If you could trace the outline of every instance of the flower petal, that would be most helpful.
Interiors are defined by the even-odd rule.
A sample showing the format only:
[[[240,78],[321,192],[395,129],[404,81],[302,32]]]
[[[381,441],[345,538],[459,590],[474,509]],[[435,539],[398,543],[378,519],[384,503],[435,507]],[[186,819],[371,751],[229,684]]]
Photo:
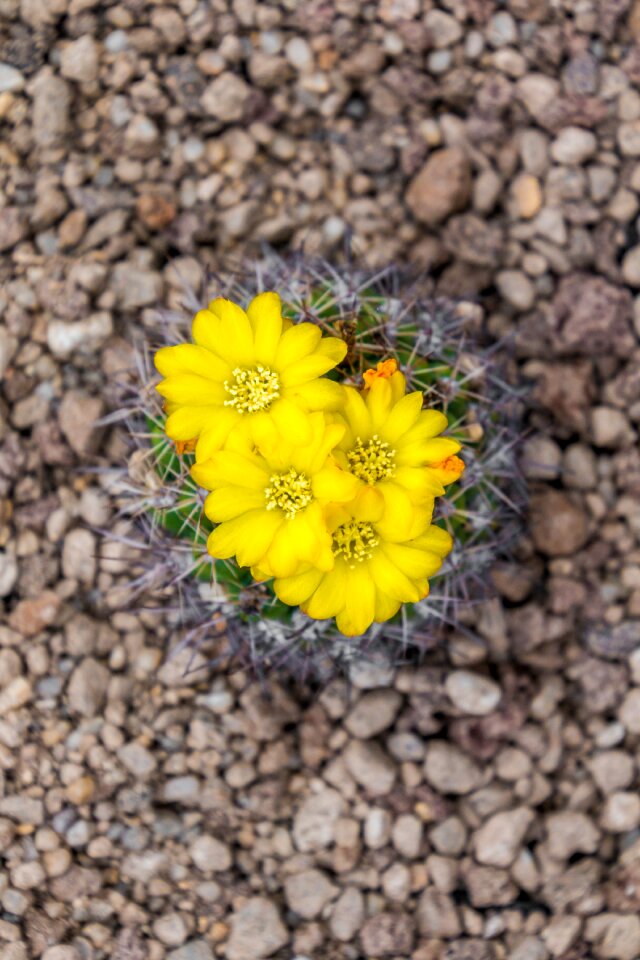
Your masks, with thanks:
[[[453,540],[450,534],[444,529],[436,525],[430,525],[425,532],[411,542],[411,545],[431,552],[441,557],[445,557],[451,550],[453,546]]]
[[[397,613],[401,605],[401,601],[391,598],[378,589],[376,591],[375,614],[375,622],[380,623],[390,619]]]
[[[345,608],[336,616],[336,623],[341,632],[347,636],[358,636],[365,632],[374,620],[376,592],[374,581],[371,577],[368,569],[371,564],[363,563],[353,568],[347,568],[345,602]]]
[[[309,355],[317,346],[321,338],[321,331],[316,324],[306,323],[295,324],[286,331],[281,338],[276,352],[275,361],[276,369],[281,371],[290,365]]]
[[[192,373],[205,378],[222,382],[230,376],[231,371],[228,365],[215,354],[201,345],[184,343],[174,346],[160,348],[155,354],[154,362],[157,369],[164,377],[171,377],[184,373]]]
[[[266,364],[273,364],[282,331],[281,299],[276,292],[264,292],[255,297],[247,307],[247,314],[254,331],[255,355],[257,361]]]
[[[322,572],[314,568],[290,577],[275,580],[273,586],[277,597],[283,602],[292,606],[298,606],[309,598],[320,582],[323,576]]]
[[[235,411],[223,408],[210,414],[209,418],[203,427],[196,445],[195,457],[197,464],[207,460],[217,451],[221,449],[235,424],[240,420],[240,415]]]
[[[355,437],[359,437],[363,441],[368,440],[373,432],[373,428],[369,411],[361,394],[351,387],[344,387],[344,414]]]
[[[285,396],[289,391],[294,396],[296,401],[309,410],[337,410],[342,406],[344,389],[341,384],[326,378],[318,378],[285,391]]]
[[[405,396],[396,404],[392,408],[383,430],[384,439],[395,446],[399,437],[409,431],[416,422],[422,409],[423,397],[422,392],[416,391]]]
[[[223,405],[226,394],[223,385],[217,381],[188,373],[182,373],[162,380],[156,387],[159,394],[171,402],[182,405],[202,406]]]
[[[416,602],[421,598],[416,586],[386,555],[383,550],[377,549],[368,564],[369,570],[377,588],[386,595],[400,602]]]
[[[346,567],[344,563],[335,565],[334,569],[325,574],[314,593],[304,605],[304,612],[309,616],[315,619],[325,619],[336,616],[345,606],[347,577],[345,575]]]
[[[406,433],[398,439],[398,447],[412,443],[421,442],[436,437],[446,429],[448,425],[447,417],[441,412],[436,410],[423,410],[414,426]]]
[[[192,323],[192,336],[196,344],[216,353],[220,345],[220,319],[210,310],[205,309],[197,312]]]
[[[328,464],[312,476],[312,489],[315,497],[319,500],[336,503],[347,502],[353,499],[361,486],[361,481],[352,475]]]
[[[247,315],[241,307],[231,301],[222,298],[218,298],[209,304],[209,310],[219,318],[219,335],[220,339],[217,348],[222,356],[231,360],[234,365],[249,366],[255,362],[253,331]]]
[[[261,458],[255,457],[249,458],[232,451],[225,450],[218,452],[205,462],[194,464],[191,469],[191,474],[196,483],[206,489],[213,490],[221,486],[238,486],[247,488],[264,490],[268,485],[270,475],[267,471],[267,465]]]
[[[270,408],[269,412],[280,434],[289,444],[306,444],[311,440],[312,430],[308,417],[291,399],[283,398],[274,402]]]
[[[416,466],[422,464],[438,463],[457,453],[461,447],[460,443],[452,439],[440,437],[410,444],[397,450],[396,457],[396,464],[402,465]]]
[[[166,422],[165,429],[168,437],[173,440],[180,441],[190,440],[199,436],[212,414],[210,409],[206,407],[197,407],[183,406],[171,413]]]
[[[216,489],[205,498],[204,511],[209,519],[216,523],[221,523],[232,519],[246,512],[263,507],[265,501],[264,492],[235,486],[227,486]]]
[[[392,395],[391,388],[387,380],[380,379],[375,381],[366,394],[365,400],[370,416],[374,432],[380,432],[383,428],[389,417],[392,400]]]
[[[433,553],[404,544],[395,544],[385,543],[382,548],[391,562],[409,578],[413,580],[423,579],[433,575],[442,567],[442,558]]]

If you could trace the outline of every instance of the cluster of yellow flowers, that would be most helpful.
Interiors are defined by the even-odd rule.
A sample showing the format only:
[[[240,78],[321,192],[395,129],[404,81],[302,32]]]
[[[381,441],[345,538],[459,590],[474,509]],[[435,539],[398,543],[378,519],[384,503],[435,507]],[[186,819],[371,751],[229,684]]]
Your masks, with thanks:
[[[165,347],[156,352],[155,364],[163,379],[157,388],[166,401],[166,432],[180,450],[195,449],[194,480],[209,492],[203,510],[216,525],[208,539],[208,552],[216,559],[236,558],[238,565],[250,567],[255,580],[272,579],[277,597],[315,619],[335,618],[339,630],[348,637],[362,634],[372,623],[391,619],[403,603],[417,602],[428,594],[428,580],[440,567],[452,544],[448,532],[432,524],[434,500],[464,469],[458,441],[438,436],[448,424],[442,412],[422,409],[422,392],[406,393],[406,381],[393,359],[365,372],[361,391],[323,376],[343,360],[348,347],[341,339],[323,336],[317,324],[283,319],[279,294],[270,291],[253,298],[246,311],[230,301],[217,298],[195,316],[192,329],[194,343]]]

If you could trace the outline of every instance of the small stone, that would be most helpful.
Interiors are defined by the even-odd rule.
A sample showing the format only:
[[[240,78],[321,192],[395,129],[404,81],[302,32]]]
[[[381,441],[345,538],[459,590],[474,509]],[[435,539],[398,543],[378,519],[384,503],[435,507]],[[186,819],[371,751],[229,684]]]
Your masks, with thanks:
[[[89,717],[97,715],[105,701],[110,674],[106,667],[92,657],[88,657],[81,661],[71,675],[67,691],[68,704],[71,711]]]
[[[509,960],[548,960],[549,955],[544,943],[538,937],[532,936],[525,936],[511,952]]]
[[[18,574],[18,565],[14,554],[4,551],[0,551],[0,597],[6,597],[10,595],[16,583]]]
[[[159,194],[152,194],[148,193],[140,196],[136,204],[136,211],[138,216],[147,227],[152,230],[163,230],[175,219],[177,212],[176,206],[173,202]]]
[[[515,20],[510,13],[506,11],[502,11],[495,14],[491,17],[487,26],[486,37],[489,44],[495,48],[499,48],[508,45],[517,45],[518,41],[518,32]]]
[[[365,908],[363,894],[356,887],[347,887],[342,893],[333,908],[329,923],[332,936],[342,942],[348,942],[352,940],[361,928],[363,922]]]
[[[163,289],[162,275],[154,271],[141,269],[127,262],[116,264],[113,272],[111,285],[121,309],[126,310],[137,310],[145,306],[156,305],[160,303]]]
[[[122,746],[118,751],[118,757],[127,769],[138,779],[144,780],[149,778],[155,770],[157,766],[156,760],[152,753],[141,744],[136,742],[129,742]]]
[[[0,63],[0,93],[17,93],[23,90],[25,86],[25,78],[19,71],[9,64],[4,63]]]
[[[89,776],[83,776],[71,782],[68,786],[66,790],[67,797],[71,803],[77,806],[88,803],[95,793],[96,784],[93,778]]]
[[[233,863],[230,847],[221,841],[211,836],[204,835],[197,838],[190,847],[189,853],[196,866],[203,872],[222,872],[229,869]]]
[[[333,790],[327,789],[319,793],[311,795],[305,799],[294,817],[293,828],[293,838],[296,846],[302,853],[320,850],[331,845],[334,840],[336,823],[345,811],[345,803],[340,794]]]
[[[397,772],[396,767],[392,760],[379,745],[368,741],[352,741],[347,747],[344,754],[345,763],[348,771],[359,784],[364,787],[371,796],[381,796],[389,793],[395,782]]]
[[[229,72],[224,72],[209,84],[201,98],[201,103],[207,114],[225,123],[230,123],[242,120],[248,100],[251,94],[251,88],[238,76]]]
[[[554,330],[558,347],[564,352],[592,356],[599,356],[604,353],[610,353],[626,359],[635,347],[635,340],[631,332],[633,309],[631,293],[622,286],[617,286],[600,277],[578,272],[569,274],[561,280],[553,301],[549,321]]]
[[[91,35],[87,34],[73,41],[62,49],[60,60],[62,75],[68,79],[81,83],[92,83],[97,79],[99,70],[99,47]]]
[[[619,124],[617,128],[617,137],[620,150],[623,156],[640,156],[640,119],[637,119]]]
[[[636,793],[628,791],[617,791],[607,796],[600,821],[603,828],[616,833],[622,833],[634,830],[640,825],[640,798]]]
[[[519,311],[525,311],[531,309],[535,300],[535,290],[530,280],[522,270],[509,269],[500,271],[496,277],[496,283],[500,293],[510,305]]]
[[[361,943],[365,956],[374,958],[403,955],[409,954],[413,947],[414,935],[414,930],[411,916],[405,913],[379,913],[366,920],[360,932]]]
[[[40,597],[33,599],[27,599],[20,602],[11,613],[9,617],[9,625],[24,637],[31,637],[35,636],[55,621],[60,607],[60,598],[51,591],[45,591]]]
[[[83,354],[93,354],[102,347],[113,332],[113,322],[111,313],[103,311],[91,314],[83,320],[70,323],[58,320],[51,320],[47,328],[47,344],[52,353],[56,356],[65,358],[77,351]]]
[[[77,949],[71,945],[55,945],[47,948],[41,955],[41,960],[81,960],[81,955]]]
[[[535,494],[530,500],[530,528],[536,548],[542,553],[548,556],[567,556],[573,554],[586,544],[589,536],[585,514],[563,493],[557,490],[548,490],[543,493]]]
[[[521,218],[530,219],[538,213],[542,204],[542,192],[539,180],[531,174],[523,173],[518,176],[514,181],[511,188],[511,192],[514,199],[517,213]]]
[[[371,849],[379,849],[383,847],[388,843],[391,833],[391,818],[388,811],[380,808],[374,808],[369,810],[365,821],[364,830],[364,838],[366,846]]]
[[[45,880],[45,873],[43,868],[39,861],[32,861],[21,863],[11,871],[11,882],[14,887],[19,890],[30,890],[41,886]]]
[[[626,252],[622,261],[622,273],[626,282],[632,286],[636,287],[640,287],[640,245],[636,245]]]
[[[431,37],[433,45],[437,48],[442,48],[451,46],[458,42],[462,37],[463,29],[459,21],[453,16],[439,9],[434,8],[428,11],[424,19],[424,23]]]
[[[24,677],[15,677],[0,693],[0,717],[4,716],[12,711],[26,705],[32,699],[32,684]]]
[[[353,736],[364,739],[376,736],[391,725],[400,707],[402,699],[400,694],[394,690],[379,689],[363,695],[347,715],[344,722],[347,729]]]
[[[432,888],[426,888],[421,896],[416,907],[416,918],[419,930],[422,935],[431,938],[452,939],[458,937],[462,931],[458,912],[450,896]]]
[[[554,957],[563,957],[580,935],[581,921],[579,917],[568,915],[558,915],[553,917],[542,933],[544,941]]]
[[[50,68],[46,66],[38,75],[33,86],[33,128],[34,138],[39,147],[50,148],[63,145],[69,133],[69,117],[71,102],[71,92],[68,84],[62,78],[55,76]]]
[[[551,146],[551,155],[558,163],[567,164],[582,164],[597,152],[597,139],[593,133],[580,127],[568,127],[562,130]]]
[[[618,790],[623,790],[633,783],[635,766],[632,757],[623,750],[605,750],[597,755],[589,762],[589,769],[599,789],[605,794],[609,794]]]
[[[440,793],[463,795],[470,792],[478,787],[482,779],[481,771],[469,756],[452,743],[442,740],[431,740],[428,746],[424,769],[427,782]]]
[[[632,734],[636,734],[640,733],[640,689],[633,689],[628,692],[619,709],[618,714],[618,718],[628,732]]]
[[[29,226],[27,217],[25,213],[21,208],[12,206],[7,206],[0,209],[0,252],[9,250],[26,238],[29,234]]]
[[[100,397],[92,396],[82,390],[75,389],[65,392],[59,411],[59,419],[60,427],[71,448],[79,457],[94,452],[98,448],[102,434],[95,426],[96,420],[102,415],[104,408],[104,402]]]
[[[406,202],[411,212],[417,219],[434,227],[451,214],[464,208],[469,201],[471,194],[471,168],[467,155],[459,148],[453,147],[436,151],[430,156],[422,169],[411,182],[406,195]]]
[[[94,582],[96,571],[96,554],[97,550],[95,537],[88,529],[76,528],[68,533],[64,539],[62,555],[62,567],[64,576],[78,581],[86,586],[90,586]]]
[[[176,913],[169,913],[157,919],[153,924],[153,933],[164,945],[172,947],[177,947],[182,945],[186,940],[188,933],[185,923],[180,914]]]
[[[488,678],[476,673],[465,670],[457,670],[449,674],[445,683],[445,687],[447,694],[456,707],[464,713],[480,716],[484,716],[495,710],[501,699],[501,691],[497,684]]]
[[[289,942],[289,935],[281,920],[276,907],[270,900],[262,897],[255,897],[248,900],[231,918],[231,933],[226,948],[226,960],[261,960],[270,956]]]
[[[310,869],[286,878],[285,883],[285,895],[288,907],[301,917],[309,920],[318,916],[337,893],[337,889],[322,871],[314,869]]]
[[[549,853],[555,859],[563,861],[578,853],[591,854],[596,851],[600,837],[600,833],[591,820],[583,813],[576,811],[561,811],[547,816],[546,823],[548,838]]]
[[[519,853],[520,846],[534,817],[533,811],[525,807],[520,807],[512,810],[496,813],[484,825],[477,830],[473,836],[476,857],[479,862],[488,865],[500,867],[510,867]]]
[[[19,794],[15,794],[0,799],[0,815],[5,816],[19,823],[40,826],[44,821],[44,806],[42,800]]]
[[[562,471],[564,484],[575,489],[589,490],[594,488],[597,484],[598,479],[597,466],[597,458],[592,448],[582,443],[575,443],[568,446],[564,451],[562,459]]]
[[[603,914],[594,919],[606,924],[603,938],[595,947],[596,955],[607,960],[635,960],[640,954],[640,920],[637,916],[631,915]]]
[[[200,939],[190,941],[182,946],[170,952],[167,956],[167,960],[214,960],[214,955],[210,946],[206,941]]]
[[[596,447],[611,448],[617,448],[628,444],[634,440],[634,433],[626,416],[621,410],[607,406],[598,406],[591,409],[591,424],[593,440]]]
[[[408,859],[416,859],[419,855],[422,841],[423,827],[422,821],[416,816],[412,814],[405,814],[398,817],[393,826],[392,831],[392,841],[395,848],[400,855]]]

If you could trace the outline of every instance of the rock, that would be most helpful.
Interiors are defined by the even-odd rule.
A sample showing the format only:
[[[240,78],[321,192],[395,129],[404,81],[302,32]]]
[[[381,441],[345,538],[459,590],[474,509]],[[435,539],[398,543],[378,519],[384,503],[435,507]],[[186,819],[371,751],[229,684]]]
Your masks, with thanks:
[[[400,707],[402,700],[401,695],[395,690],[379,689],[363,695],[354,706],[346,717],[344,722],[347,729],[353,736],[364,739],[375,736],[380,733],[391,725]]]
[[[386,688],[392,683],[395,671],[388,658],[383,655],[376,656],[368,655],[349,663],[349,679],[353,686],[360,690],[368,690],[380,687]]]
[[[538,213],[542,205],[542,190],[538,178],[530,174],[524,173],[516,177],[511,186],[511,191],[516,211],[518,216],[524,219],[530,219]]]
[[[7,206],[0,209],[0,252],[9,250],[25,239],[29,234],[29,226],[27,217],[25,213],[21,208],[12,206]]]
[[[0,597],[6,597],[10,595],[16,582],[18,574],[18,566],[17,561],[13,553],[4,551],[0,551]]]
[[[392,841],[395,848],[400,855],[408,859],[414,859],[418,857],[420,852],[422,840],[423,828],[422,821],[416,816],[412,814],[405,814],[398,817],[393,826],[392,831]]]
[[[95,793],[96,785],[95,781],[89,776],[84,776],[78,778],[70,783],[66,790],[66,794],[69,801],[74,805],[78,806],[89,802]]]
[[[110,674],[108,670],[98,661],[91,657],[82,660],[71,675],[67,691],[68,706],[71,711],[89,717],[96,716],[105,701]]]
[[[633,307],[631,293],[623,287],[610,283],[603,278],[583,273],[570,273],[561,280],[550,311],[549,322],[554,332],[557,348],[562,352],[593,356],[599,356],[604,353],[612,353],[625,359],[636,345],[632,332]]]
[[[488,678],[476,673],[465,670],[456,670],[448,675],[445,684],[445,689],[447,694],[456,707],[464,713],[481,716],[491,713],[499,704],[502,695],[499,686]]]
[[[365,956],[375,958],[410,954],[414,939],[414,930],[411,916],[405,913],[379,913],[366,920],[360,932],[362,947]]]
[[[617,128],[617,137],[618,143],[621,153],[625,156],[635,157],[640,155],[640,120],[636,119],[627,122],[620,123]]]
[[[214,955],[210,946],[206,941],[200,939],[190,941],[177,949],[170,952],[167,956],[167,960],[214,960]]]
[[[152,775],[157,766],[157,762],[152,753],[141,744],[135,741],[131,741],[123,745],[118,751],[118,757],[130,773],[131,773],[138,779],[146,779]]]
[[[597,151],[597,138],[591,131],[578,127],[565,127],[551,145],[551,155],[556,162],[564,164],[581,164],[592,157]]]
[[[233,862],[230,846],[211,836],[204,835],[197,838],[192,844],[189,851],[192,860],[202,872],[222,872],[230,868]]]
[[[494,908],[511,904],[517,898],[518,888],[512,880],[509,871],[489,866],[479,866],[472,864],[463,871],[463,875],[471,904],[474,908]]]
[[[394,785],[397,773],[396,767],[392,760],[378,744],[365,741],[351,741],[344,752],[345,764],[349,773],[372,796],[381,796],[389,793]]]
[[[581,928],[581,921],[579,917],[568,915],[558,915],[553,917],[542,933],[544,941],[554,957],[564,956],[579,936]]]
[[[65,393],[62,400],[59,411],[59,419],[60,427],[71,448],[79,457],[95,452],[99,445],[103,431],[95,427],[96,420],[102,415],[104,408],[104,402],[100,397],[92,396],[82,390],[74,389]]]
[[[522,445],[521,464],[525,476],[529,479],[552,479],[558,475],[562,457],[562,451],[556,442],[542,434],[534,434]]]
[[[607,796],[600,822],[603,829],[618,833],[624,833],[636,829],[640,824],[640,798],[636,793],[628,791],[616,791]]]
[[[474,833],[473,837],[476,859],[483,864],[499,867],[509,867],[517,857],[521,844],[534,817],[533,811],[525,807],[520,807],[515,809],[494,814]]]
[[[6,92],[13,93],[17,93],[23,90],[25,86],[25,78],[19,71],[9,64],[5,63],[0,63],[0,94]]]
[[[225,123],[237,122],[242,120],[251,92],[250,87],[238,76],[229,72],[224,72],[208,85],[201,98],[201,103],[206,113]]]
[[[14,710],[26,705],[32,699],[32,684],[24,677],[15,677],[0,693],[0,717],[4,716]]]
[[[363,895],[356,887],[346,887],[334,905],[329,922],[329,926],[333,937],[342,942],[348,942],[353,939],[362,926],[365,908]]]
[[[635,960],[640,954],[640,919],[636,916],[609,914],[605,913],[591,919],[590,923],[587,927],[586,939],[596,939],[590,936],[590,926],[597,924],[597,930],[601,937],[595,947],[595,954],[605,960]]]
[[[634,777],[635,764],[629,754],[621,750],[605,750],[597,755],[587,765],[599,789],[606,795],[618,790],[623,790],[632,784]]]
[[[480,267],[497,267],[503,254],[504,236],[503,231],[500,225],[479,217],[474,214],[468,213],[455,216],[450,218],[445,227],[442,236],[445,248],[455,257],[467,263]]]
[[[60,598],[51,591],[46,591],[37,598],[33,599],[26,599],[20,602],[11,613],[9,617],[9,625],[24,637],[31,637],[35,636],[55,621],[60,607]]]
[[[425,165],[412,181],[406,194],[406,202],[412,214],[419,220],[431,226],[435,226],[451,214],[464,208],[470,199],[472,182],[470,163],[465,153],[457,146],[436,151],[428,159]]]
[[[261,960],[270,956],[289,942],[289,935],[281,920],[276,907],[271,901],[263,897],[252,897],[231,917],[231,933],[226,948],[226,960]]]
[[[62,555],[62,567],[64,576],[78,581],[89,587],[94,581],[96,572],[96,554],[97,550],[95,537],[89,530],[82,528],[76,528],[68,533],[64,539]]]
[[[532,283],[524,272],[520,270],[509,269],[500,271],[496,277],[496,282],[499,292],[512,307],[519,311],[525,311],[531,309],[535,300],[535,290]]]
[[[586,517],[582,511],[561,491],[550,489],[532,497],[530,503],[530,528],[536,548],[542,553],[548,556],[567,556],[573,554],[584,546],[589,536]]]
[[[77,949],[71,945],[58,945],[47,948],[42,955],[41,960],[81,960],[81,955]]]
[[[73,41],[63,48],[60,56],[61,73],[66,78],[81,83],[92,83],[98,78],[99,66],[99,47],[91,35],[87,34]]]
[[[182,946],[187,937],[188,931],[183,919],[178,913],[170,913],[158,918],[153,924],[153,933],[164,945],[172,947]]]
[[[423,891],[416,908],[416,920],[420,934],[426,937],[444,939],[452,939],[459,936],[462,931],[458,912],[451,898],[446,894],[429,887]]]
[[[585,490],[592,489],[597,485],[598,476],[597,469],[597,458],[592,448],[583,443],[575,443],[569,445],[564,451],[562,461],[562,470],[564,485],[572,488]]]
[[[557,81],[546,74],[529,72],[516,83],[516,95],[524,104],[527,109],[535,119],[541,118],[551,103],[558,98],[559,85]]]
[[[176,218],[177,210],[175,203],[159,194],[146,193],[140,196],[137,201],[136,206],[136,211],[138,216],[147,227],[152,230],[163,230]]]
[[[481,771],[466,753],[450,742],[441,740],[431,740],[428,745],[424,769],[427,782],[440,793],[463,795],[472,791],[480,785],[482,778]]]
[[[310,869],[286,878],[284,886],[286,900],[290,909],[305,919],[313,919],[321,913],[326,905],[330,902],[338,891],[321,870]]]
[[[598,406],[591,409],[591,424],[593,440],[596,447],[611,448],[616,448],[627,445],[633,441],[635,435],[627,418],[623,412],[615,408],[606,406]]]
[[[600,833],[591,820],[583,813],[576,811],[562,811],[547,815],[546,823],[549,853],[555,859],[563,861],[578,853],[591,854],[596,851],[600,837]]]
[[[391,833],[391,818],[388,811],[380,808],[373,808],[369,810],[366,818],[364,828],[364,838],[366,846],[372,849],[379,849],[385,846],[389,842]]]
[[[340,794],[333,790],[326,789],[319,793],[311,795],[305,799],[294,817],[293,826],[293,839],[296,846],[302,853],[320,850],[331,845],[334,840],[336,822],[341,817],[345,810],[345,803]]]
[[[511,952],[509,960],[548,960],[549,955],[544,943],[538,937],[532,936],[525,936]]]
[[[636,734],[640,733],[640,689],[631,689],[624,699],[618,712],[618,718],[628,732],[632,734]]]
[[[437,8],[432,8],[426,14],[424,20],[425,25],[430,35],[434,48],[445,48],[454,45],[462,37],[463,29],[460,22],[453,16]]]
[[[126,151],[132,159],[142,160],[149,159],[156,155],[159,149],[160,137],[160,130],[154,121],[146,115],[138,114],[132,117],[126,128],[124,137]],[[126,264],[118,264],[118,266],[126,266]]]
[[[44,805],[42,800],[37,799],[18,793],[0,799],[0,815],[20,823],[38,826],[44,822]]]
[[[55,356],[66,358],[77,350],[83,354],[92,354],[102,347],[106,341],[113,333],[113,322],[111,313],[103,310],[89,315],[86,319],[71,323],[55,320],[50,321],[47,328],[47,343],[50,350]]]
[[[61,78],[54,75],[50,68],[46,66],[38,75],[33,86],[33,136],[39,147],[50,148],[63,145],[69,133],[69,117],[71,102],[71,92],[68,84]]]
[[[128,262],[117,263],[113,271],[111,285],[116,296],[119,307],[124,310],[137,310],[144,306],[159,305],[162,296],[163,288],[162,276],[154,271],[139,268]]]

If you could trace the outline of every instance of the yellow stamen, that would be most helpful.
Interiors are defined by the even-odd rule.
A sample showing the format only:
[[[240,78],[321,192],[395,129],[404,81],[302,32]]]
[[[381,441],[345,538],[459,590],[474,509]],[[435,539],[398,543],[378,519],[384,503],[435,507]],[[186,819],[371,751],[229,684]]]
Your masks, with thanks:
[[[379,542],[372,523],[365,521],[350,520],[336,529],[333,534],[333,552],[335,556],[343,556],[350,568],[354,568],[356,563],[362,562],[371,558],[373,550],[378,546]]]
[[[280,396],[280,384],[277,374],[261,364],[251,368],[242,368],[238,367],[233,370],[233,381],[224,381],[224,386],[231,399],[224,401],[224,405],[235,407],[240,414],[253,413],[268,409],[273,401]]]
[[[372,438],[365,442],[358,436],[354,448],[347,455],[351,472],[359,478],[370,484],[374,484],[391,476],[395,473],[394,450],[390,448],[387,442],[381,440],[375,433]]]
[[[397,360],[390,358],[378,363],[375,369],[372,368],[365,371],[363,377],[366,388],[371,387],[373,383],[378,379],[390,379],[393,374],[397,372],[398,368]]]
[[[286,473],[271,475],[270,480],[270,486],[265,489],[265,495],[267,502],[266,510],[272,510],[278,508],[284,512],[287,519],[291,519],[299,512],[305,509],[313,499],[310,480],[302,473],[298,473],[294,468],[290,468]]]

